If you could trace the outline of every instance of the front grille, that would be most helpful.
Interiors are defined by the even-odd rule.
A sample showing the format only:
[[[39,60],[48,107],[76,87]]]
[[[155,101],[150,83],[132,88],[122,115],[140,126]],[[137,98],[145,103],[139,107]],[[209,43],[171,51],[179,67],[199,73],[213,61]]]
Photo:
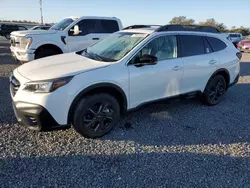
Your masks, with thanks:
[[[11,90],[13,94],[13,97],[15,95],[18,90],[20,86],[20,82],[15,78],[13,74],[10,76],[10,84]]]

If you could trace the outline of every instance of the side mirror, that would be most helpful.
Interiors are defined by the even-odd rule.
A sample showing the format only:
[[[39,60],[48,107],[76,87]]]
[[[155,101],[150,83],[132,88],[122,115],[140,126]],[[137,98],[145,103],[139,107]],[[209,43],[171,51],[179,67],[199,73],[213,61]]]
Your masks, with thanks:
[[[75,25],[73,29],[70,29],[70,33],[73,35],[79,35],[82,31],[79,30],[79,26],[77,25]]]
[[[153,65],[157,64],[158,58],[155,56],[147,54],[144,55],[135,62],[135,66],[140,66],[149,65]]]
[[[74,35],[79,35],[80,32],[79,27],[80,26],[76,25],[74,27]]]

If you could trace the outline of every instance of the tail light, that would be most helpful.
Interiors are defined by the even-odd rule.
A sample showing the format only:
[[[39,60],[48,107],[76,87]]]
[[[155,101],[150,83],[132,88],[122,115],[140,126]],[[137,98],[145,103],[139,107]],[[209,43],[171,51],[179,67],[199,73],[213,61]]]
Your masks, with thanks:
[[[241,61],[242,55],[242,53],[241,52],[237,52],[236,55]]]

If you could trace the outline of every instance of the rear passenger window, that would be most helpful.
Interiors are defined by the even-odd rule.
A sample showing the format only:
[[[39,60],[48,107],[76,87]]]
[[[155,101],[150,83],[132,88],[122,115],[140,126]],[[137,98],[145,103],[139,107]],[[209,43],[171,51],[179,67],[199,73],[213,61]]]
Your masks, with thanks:
[[[227,45],[222,41],[216,38],[210,37],[206,37],[206,38],[210,44],[214,52],[215,52],[225,49]]]
[[[77,25],[78,25],[81,32],[79,35],[83,36],[92,33],[111,33],[115,32],[119,30],[119,27],[117,21],[113,20],[109,20],[91,19],[81,20]],[[72,28],[73,30],[73,27]]]
[[[119,31],[119,27],[117,21],[113,20],[101,20],[102,29],[103,31],[101,32],[106,33],[112,33],[118,31]]]
[[[186,57],[191,56],[205,54],[205,50],[202,36],[188,35],[182,35],[180,36],[181,42],[181,51],[182,57]]]

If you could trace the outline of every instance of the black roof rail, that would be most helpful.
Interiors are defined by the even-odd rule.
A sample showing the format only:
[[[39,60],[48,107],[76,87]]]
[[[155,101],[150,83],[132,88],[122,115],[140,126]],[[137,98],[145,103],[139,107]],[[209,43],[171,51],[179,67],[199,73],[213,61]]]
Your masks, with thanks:
[[[161,27],[161,25],[133,25],[126,27],[121,30],[133,29],[146,28],[148,28],[156,26]]]
[[[171,25],[165,25],[155,30],[155,32],[172,31],[192,31],[203,32],[216,33],[220,33],[220,32],[216,27],[208,26],[192,25],[184,25],[175,24]]]

